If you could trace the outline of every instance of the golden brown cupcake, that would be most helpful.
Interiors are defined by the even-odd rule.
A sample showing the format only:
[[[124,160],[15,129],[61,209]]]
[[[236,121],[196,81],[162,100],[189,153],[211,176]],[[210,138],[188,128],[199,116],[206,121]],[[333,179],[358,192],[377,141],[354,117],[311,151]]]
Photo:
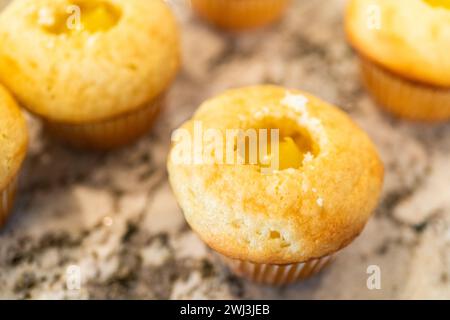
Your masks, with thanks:
[[[103,149],[111,148],[127,144],[147,132],[160,108],[165,94],[177,72],[180,58],[178,30],[172,13],[162,0],[21,0],[12,2],[0,16],[0,79],[17,97],[28,110],[41,118],[50,133],[76,146]]]
[[[17,178],[23,161],[25,157],[27,146],[27,133],[25,121],[19,108],[16,103],[7,91],[0,85],[0,227],[4,224],[13,205],[17,187]]]
[[[170,183],[189,224],[200,237],[225,260],[234,272],[258,282],[270,284],[287,284],[313,275],[326,266],[335,253],[350,243],[363,229],[378,201],[383,179],[383,166],[372,143],[366,134],[342,111],[304,92],[273,86],[257,86],[228,91],[204,103],[191,119],[173,133],[173,143],[168,162]]]
[[[249,29],[266,25],[278,20],[282,15],[292,0],[191,0],[192,7],[203,17],[219,27],[235,31]]]
[[[366,86],[380,104],[387,110],[397,116],[413,120],[426,121],[445,121],[450,119],[450,1],[417,0],[350,0],[348,6],[346,20],[346,29],[350,43],[359,54],[363,79]]]

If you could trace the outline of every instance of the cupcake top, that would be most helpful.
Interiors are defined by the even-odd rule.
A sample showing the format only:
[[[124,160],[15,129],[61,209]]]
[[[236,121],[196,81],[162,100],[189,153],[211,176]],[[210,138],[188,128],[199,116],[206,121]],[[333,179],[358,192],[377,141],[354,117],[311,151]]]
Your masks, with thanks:
[[[162,0],[18,0],[11,3],[0,16],[0,79],[17,97],[32,112],[57,122],[77,123],[82,122],[99,121],[120,115],[141,107],[150,100],[162,94],[174,77],[179,67],[179,38],[175,20],[170,10]]]
[[[338,109],[304,92],[273,86],[258,86],[228,91],[204,103],[191,119],[174,132],[172,149],[169,156],[168,167],[171,185],[189,224],[209,246],[228,257],[260,263],[285,264],[305,261],[330,254],[347,245],[361,232],[377,202],[382,184],[383,166],[373,145],[366,134],[353,123],[349,117]],[[258,150],[252,160],[250,150]],[[259,140],[253,146],[250,139]],[[267,149],[260,143],[266,141]]]
[[[27,131],[25,121],[21,112],[16,103],[10,95],[4,88],[0,86],[0,191],[4,189],[10,182],[12,178],[16,175],[25,156],[27,143]]]
[[[419,82],[436,86],[450,87],[450,0],[351,0],[348,5],[346,21],[346,29],[350,42],[362,55],[371,60],[406,78]]]

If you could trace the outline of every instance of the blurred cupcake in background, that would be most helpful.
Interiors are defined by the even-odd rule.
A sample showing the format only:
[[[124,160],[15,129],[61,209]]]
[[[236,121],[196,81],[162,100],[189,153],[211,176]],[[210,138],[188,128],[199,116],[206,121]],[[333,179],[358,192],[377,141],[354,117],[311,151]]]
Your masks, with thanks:
[[[12,2],[0,15],[0,79],[15,95],[23,106],[42,119],[45,127],[51,134],[75,146],[97,149],[108,149],[128,144],[148,131],[164,100],[164,96],[179,68],[180,58],[179,37],[175,19],[167,5],[161,0],[21,0]]]
[[[362,231],[378,202],[383,180],[383,166],[374,146],[366,134],[342,111],[304,92],[273,86],[258,86],[228,91],[202,104],[192,119],[175,131],[172,138],[173,143],[168,162],[169,177],[172,188],[190,226],[226,263],[234,273],[260,283],[272,285],[283,285],[313,276],[327,266],[335,254],[354,240]]]
[[[292,0],[190,0],[193,8],[204,18],[216,26],[230,30],[236,31],[250,29],[263,26],[271,23],[279,19],[284,13],[291,1]]]
[[[26,124],[22,114],[18,106],[9,93],[4,88],[0,86],[0,227],[4,224],[13,205],[14,199],[16,194],[18,174],[26,154],[28,137],[27,134]]]
[[[359,55],[362,74],[365,85],[382,107],[397,116],[413,120],[424,121],[445,121],[450,119],[450,1],[446,0],[349,0],[346,17],[346,30],[349,41]]]

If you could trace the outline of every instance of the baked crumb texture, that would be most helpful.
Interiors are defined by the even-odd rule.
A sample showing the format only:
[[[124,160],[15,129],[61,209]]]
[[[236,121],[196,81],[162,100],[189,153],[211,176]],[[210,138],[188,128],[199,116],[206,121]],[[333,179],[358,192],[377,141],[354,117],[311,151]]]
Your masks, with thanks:
[[[174,147],[169,157],[168,168],[172,187],[190,225],[208,245],[228,258],[261,264],[288,264],[304,262],[329,255],[350,243],[362,230],[377,203],[383,181],[383,166],[372,143],[366,134],[342,111],[304,92],[273,86],[257,86],[228,91],[204,103],[191,120],[181,126],[193,134],[194,123],[202,122],[204,128],[215,128],[223,132],[227,129],[276,128],[280,130],[280,137],[291,137],[302,152],[301,165],[264,174],[258,164],[223,165],[218,163],[208,164],[180,164],[173,161]]]
[[[450,117],[450,53],[450,11],[448,1],[420,0],[352,0],[348,3],[346,18],[346,29],[349,42],[355,49],[360,56],[363,78],[368,89],[385,109],[398,116],[412,120],[429,121],[448,121]]]
[[[75,141],[75,145],[83,144],[98,145],[98,140],[105,139],[105,149],[110,145],[119,144],[121,139],[113,140],[120,135],[125,137],[134,136],[142,130],[132,130],[143,127],[141,123],[130,124],[130,114],[146,114],[146,128],[150,128],[153,118],[147,114],[156,114],[157,110],[148,110],[148,106],[159,107],[160,98],[169,87],[179,69],[180,59],[179,36],[175,18],[163,0],[140,1],[136,0],[24,0],[12,2],[0,15],[0,79],[27,109],[44,120],[52,129],[63,128],[55,133],[65,138],[70,128],[74,129],[68,140],[72,143],[82,131],[85,141]],[[123,116],[122,122],[117,120]],[[105,122],[113,123],[105,126]]]
[[[11,96],[4,88],[0,86],[0,226],[4,223],[12,205],[16,191],[17,179],[18,174],[26,153],[28,136],[25,121],[21,112],[18,106]]]
[[[25,156],[28,138],[25,120],[18,106],[9,93],[0,85],[0,190],[5,189],[17,174]]]

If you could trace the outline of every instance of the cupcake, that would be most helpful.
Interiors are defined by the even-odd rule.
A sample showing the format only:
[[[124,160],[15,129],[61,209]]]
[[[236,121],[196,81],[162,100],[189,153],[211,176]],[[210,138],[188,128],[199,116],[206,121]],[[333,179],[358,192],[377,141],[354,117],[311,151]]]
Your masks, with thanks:
[[[240,30],[249,29],[266,25],[271,23],[280,18],[292,0],[191,0],[192,7],[203,17],[212,23],[220,27],[231,30]]]
[[[228,264],[233,272],[257,282],[273,285],[282,285],[312,276],[324,268],[338,251],[348,245],[363,229],[378,201],[383,179],[383,166],[372,143],[366,134],[342,111],[304,92],[273,86],[258,86],[228,91],[204,103],[192,118],[173,133],[168,169],[171,186],[189,224],[202,240]]]
[[[0,227],[4,224],[9,213],[12,207],[16,192],[17,186],[17,178],[20,168],[25,157],[27,146],[27,135],[26,124],[21,112],[16,103],[10,95],[4,88],[0,86]]]
[[[362,77],[367,89],[386,110],[399,117],[419,121],[446,121],[450,119],[450,1],[424,0],[350,0],[348,6],[346,17],[346,30],[349,41],[359,55]]]
[[[97,149],[107,149],[125,145],[146,133],[163,103],[165,93],[175,76],[179,67],[180,56],[178,31],[174,17],[162,0],[22,0],[12,2],[0,16],[0,79],[15,95],[23,106],[42,119],[45,128],[53,135],[75,146]]]

